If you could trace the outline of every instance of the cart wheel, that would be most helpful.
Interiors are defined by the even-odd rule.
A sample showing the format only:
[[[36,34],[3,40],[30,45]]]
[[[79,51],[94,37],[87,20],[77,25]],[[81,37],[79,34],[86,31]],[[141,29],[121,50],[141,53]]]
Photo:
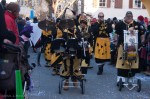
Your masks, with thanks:
[[[137,81],[137,92],[140,92],[141,90],[141,80],[139,78]]]
[[[59,94],[63,93],[62,92],[62,81],[60,81],[59,84]]]
[[[85,92],[85,81],[83,80],[81,80],[80,84],[81,82],[81,93],[84,94]]]
[[[122,78],[120,78],[119,81],[118,86],[119,84],[119,91],[123,90],[122,89],[122,85],[123,83],[122,82]]]

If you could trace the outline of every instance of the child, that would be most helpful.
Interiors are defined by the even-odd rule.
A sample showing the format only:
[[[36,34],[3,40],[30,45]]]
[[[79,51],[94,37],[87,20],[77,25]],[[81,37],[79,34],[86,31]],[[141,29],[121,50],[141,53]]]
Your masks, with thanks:
[[[33,27],[28,23],[26,23],[26,25],[22,31],[20,32],[21,40],[24,44],[24,48],[27,56],[28,53],[28,49],[30,46],[29,38],[31,37],[31,33],[33,33]]]

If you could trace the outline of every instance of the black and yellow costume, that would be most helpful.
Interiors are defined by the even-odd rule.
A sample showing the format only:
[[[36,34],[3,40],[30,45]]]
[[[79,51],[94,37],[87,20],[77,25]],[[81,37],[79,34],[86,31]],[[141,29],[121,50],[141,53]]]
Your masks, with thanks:
[[[117,75],[123,77],[133,77],[137,71],[139,63],[139,57],[137,54],[137,60],[132,62],[132,66],[130,67],[129,68],[128,62],[123,63],[123,55],[122,57],[123,53],[123,48],[124,44],[123,46],[124,40],[124,34],[123,30],[127,30],[132,27],[135,29],[133,30],[138,30],[138,45],[140,48],[141,40],[141,35],[143,35],[145,31],[145,28],[140,26],[140,24],[134,21],[130,22],[132,23],[127,24],[126,22],[122,21],[118,23],[115,28],[116,30],[116,34],[120,35],[119,36],[118,43],[118,54],[116,66],[117,70]],[[129,72],[131,68],[132,75],[129,75]],[[119,81],[119,78],[118,79]]]
[[[63,38],[64,38],[64,36],[62,30],[58,27],[56,27],[56,35],[54,39]],[[54,52],[51,56],[51,64],[52,64],[59,58],[60,54],[61,53],[55,53],[57,52],[51,51]],[[62,61],[57,64],[58,65],[53,66],[53,74],[59,74],[60,66],[62,65]],[[58,45],[53,45],[56,46]]]
[[[98,23],[97,21],[93,27],[94,43],[94,54],[95,60],[99,67],[99,69],[98,74],[102,74],[103,70],[103,67],[104,63],[102,62],[109,61],[110,59],[110,55],[111,57],[110,52],[110,42],[109,33],[113,32],[112,31],[112,27],[111,24],[108,24],[105,22]]]
[[[78,26],[78,29],[80,33],[80,39],[83,38],[85,43],[84,45],[85,49],[85,54],[84,52],[83,43],[81,49],[82,53],[81,54],[82,56],[81,59],[82,57],[81,66],[85,67],[89,66],[90,62],[90,58],[92,53],[93,47],[92,49],[93,45],[93,35],[92,35],[90,26],[87,26],[83,28],[80,27],[82,26]]]
[[[44,46],[45,49],[44,54],[45,60],[46,60],[48,64],[50,64],[51,58],[51,49],[50,51],[52,37],[52,31],[51,30],[47,31],[43,30],[42,33],[42,39]]]
[[[80,72],[81,57],[81,53],[80,48],[78,44],[79,41],[78,36],[79,38],[79,33],[76,27],[72,28],[74,29],[65,29],[63,32],[64,35],[67,35],[66,40],[67,46],[66,44],[66,49],[65,58],[63,59],[63,63],[60,70],[60,76],[64,77],[65,79],[65,81],[64,86],[65,84],[64,90],[66,90],[69,88],[67,87],[69,84],[69,80],[70,76],[73,82],[74,82],[73,84],[75,87],[77,83],[77,79],[81,79],[83,77],[81,71]],[[75,49],[76,50],[72,52],[74,52],[77,54],[73,54],[76,56],[71,56],[70,49],[71,48]],[[73,42],[70,42],[70,40],[72,41],[73,39]]]
[[[77,46],[79,45],[75,46],[78,47],[76,50],[77,50],[77,53],[74,59],[73,60],[73,64],[74,62],[73,66],[74,76],[79,75],[81,75],[81,73],[79,69],[80,69],[81,57],[81,53],[80,48]],[[75,25],[74,28],[75,29],[66,29],[62,32],[66,35],[67,35],[66,41],[67,40],[68,40],[72,38],[76,38],[79,42],[79,36],[80,36],[79,32],[76,27]],[[61,74],[59,75],[64,76],[70,76],[70,58],[69,54],[66,58],[66,60],[64,60],[61,70]],[[65,69],[66,67],[67,69],[68,70]],[[72,45],[74,46],[76,45]]]
[[[47,63],[45,63],[49,66],[50,65],[51,57],[51,43],[53,39],[56,35],[56,30],[54,26],[53,28],[49,29],[46,31],[47,30],[42,30],[41,40],[41,44],[38,46],[43,46],[44,54],[45,59]]]

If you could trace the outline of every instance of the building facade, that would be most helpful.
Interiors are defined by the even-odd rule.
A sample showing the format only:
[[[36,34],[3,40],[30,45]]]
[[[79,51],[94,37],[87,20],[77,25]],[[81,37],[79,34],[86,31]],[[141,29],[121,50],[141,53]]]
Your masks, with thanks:
[[[117,17],[119,19],[123,19],[125,15],[126,12],[128,11],[132,11],[133,13],[134,19],[138,19],[136,18],[140,15],[144,15],[142,16],[150,18],[149,17],[148,13],[147,11],[141,1],[142,0],[84,0],[84,11],[85,13],[89,13],[92,14],[93,17],[97,18],[99,12],[104,12],[105,16],[105,19],[110,18]]]
[[[42,1],[43,0],[17,0],[20,6],[23,6],[32,7],[36,5],[40,5]]]

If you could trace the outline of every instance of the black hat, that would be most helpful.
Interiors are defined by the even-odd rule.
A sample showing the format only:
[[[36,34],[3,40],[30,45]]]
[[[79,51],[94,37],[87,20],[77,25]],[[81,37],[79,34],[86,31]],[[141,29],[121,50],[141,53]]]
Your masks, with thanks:
[[[128,11],[127,10],[126,15],[131,14],[132,15],[134,14],[130,11]]]
[[[33,19],[33,23],[38,23],[38,21],[37,17],[34,17]]]
[[[113,21],[117,20],[116,16],[115,18],[114,16]]]

